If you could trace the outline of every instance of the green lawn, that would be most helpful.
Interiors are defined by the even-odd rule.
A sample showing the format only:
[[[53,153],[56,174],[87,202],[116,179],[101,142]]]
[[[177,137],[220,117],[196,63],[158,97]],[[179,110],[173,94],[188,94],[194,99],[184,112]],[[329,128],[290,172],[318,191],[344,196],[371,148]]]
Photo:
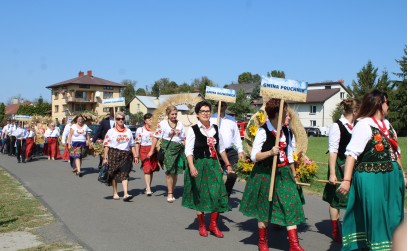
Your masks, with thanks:
[[[328,147],[328,137],[309,137],[307,156],[314,161],[316,161],[319,167],[318,176],[317,174],[317,179],[327,179],[327,170],[328,154],[326,154]],[[406,171],[407,165],[407,155],[406,157],[407,149],[407,137],[399,137],[398,139],[402,154],[401,153],[401,158],[403,165],[404,170]],[[322,194],[325,184],[317,182],[311,182],[311,186],[304,189],[312,192],[316,192]]]

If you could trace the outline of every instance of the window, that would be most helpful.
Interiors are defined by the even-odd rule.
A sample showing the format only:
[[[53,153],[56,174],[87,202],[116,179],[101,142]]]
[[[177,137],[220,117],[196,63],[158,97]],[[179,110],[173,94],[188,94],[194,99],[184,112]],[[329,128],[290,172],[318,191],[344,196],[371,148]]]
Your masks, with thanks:
[[[345,99],[345,92],[340,92],[340,97],[341,99]]]
[[[107,107],[104,107],[103,110],[103,112],[107,112],[105,113],[109,112],[109,109],[111,108]]]
[[[104,91],[103,94],[103,99],[113,98],[113,92],[108,92]]]
[[[326,89],[331,89],[331,86],[330,85],[326,85],[325,88]]]
[[[86,104],[75,104],[75,107],[74,108],[76,112],[79,111],[85,111],[86,109]]]
[[[54,112],[57,113],[59,112],[59,107],[60,106],[56,105],[54,107]]]
[[[77,86],[80,88],[85,89],[90,89],[90,85],[86,84],[82,84]]]
[[[57,100],[59,95],[59,92],[55,92],[54,95],[54,100]]]
[[[315,127],[316,125],[316,120],[310,120],[310,126],[311,126]]]
[[[316,106],[310,106],[310,114],[316,114]]]
[[[79,98],[84,99],[86,98],[86,92],[76,91],[75,94],[75,98]]]
[[[103,89],[106,90],[113,90],[113,87],[111,86],[103,86]]]

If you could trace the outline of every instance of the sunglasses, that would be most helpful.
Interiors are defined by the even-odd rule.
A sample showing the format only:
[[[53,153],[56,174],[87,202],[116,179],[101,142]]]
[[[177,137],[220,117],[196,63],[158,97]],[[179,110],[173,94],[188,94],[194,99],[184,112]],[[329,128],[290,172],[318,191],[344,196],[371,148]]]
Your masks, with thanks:
[[[199,113],[204,114],[210,114],[211,111],[209,110],[199,110]]]
[[[122,121],[120,120],[124,121],[126,119],[124,118],[116,118],[116,121]]]

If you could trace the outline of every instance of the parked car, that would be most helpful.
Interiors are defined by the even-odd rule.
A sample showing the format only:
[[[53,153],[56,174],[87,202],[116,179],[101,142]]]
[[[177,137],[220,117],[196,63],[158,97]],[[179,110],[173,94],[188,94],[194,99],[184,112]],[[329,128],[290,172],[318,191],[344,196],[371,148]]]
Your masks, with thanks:
[[[313,127],[305,127],[305,131],[306,131],[308,137],[319,137],[321,136],[321,132],[319,128]]]
[[[135,134],[138,127],[139,126],[133,125],[126,125],[126,127],[128,127],[132,132],[133,138],[135,138]]]
[[[240,133],[240,137],[243,138],[244,138],[244,136],[247,124],[249,123],[247,122],[241,121],[237,121],[237,125]]]

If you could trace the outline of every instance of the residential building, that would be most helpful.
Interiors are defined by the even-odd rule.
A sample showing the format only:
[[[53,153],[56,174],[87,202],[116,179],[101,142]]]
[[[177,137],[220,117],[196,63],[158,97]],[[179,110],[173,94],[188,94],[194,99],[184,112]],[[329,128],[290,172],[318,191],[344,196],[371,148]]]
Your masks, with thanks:
[[[47,86],[47,88],[51,90],[52,117],[53,121],[57,119],[61,122],[63,118],[71,118],[78,114],[85,111],[89,111],[97,113],[99,115],[103,115],[109,113],[109,107],[114,106],[111,104],[102,104],[103,100],[119,98],[121,90],[125,85],[118,83],[93,76],[92,71],[88,70],[86,75],[81,71],[79,72],[78,77]],[[122,109],[119,107],[114,108],[117,110]]]
[[[288,101],[291,108],[294,109],[302,123],[306,127],[319,127],[323,134],[327,133],[328,129],[333,122],[332,119],[332,114],[338,104],[343,100],[351,96],[348,92],[344,85],[343,79],[335,82],[330,82],[314,83],[308,84],[308,91],[306,103]],[[236,90],[244,89],[247,95],[251,94],[255,84],[233,84],[226,87],[228,88],[232,88]],[[263,99],[252,100],[252,104],[259,110],[263,104]]]

